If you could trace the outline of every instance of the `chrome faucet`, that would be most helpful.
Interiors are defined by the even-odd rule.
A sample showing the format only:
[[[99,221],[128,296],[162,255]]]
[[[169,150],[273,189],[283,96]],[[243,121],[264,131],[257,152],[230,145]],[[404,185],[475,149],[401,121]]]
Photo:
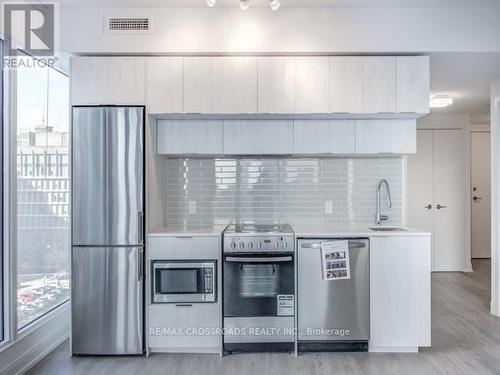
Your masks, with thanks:
[[[389,184],[387,180],[383,178],[379,182],[377,189],[376,210],[376,225],[381,225],[381,221],[385,221],[389,219],[387,215],[381,215],[380,204],[380,196],[382,185],[386,186],[388,202],[387,201],[389,209],[390,208],[392,207],[392,203],[390,189]]]

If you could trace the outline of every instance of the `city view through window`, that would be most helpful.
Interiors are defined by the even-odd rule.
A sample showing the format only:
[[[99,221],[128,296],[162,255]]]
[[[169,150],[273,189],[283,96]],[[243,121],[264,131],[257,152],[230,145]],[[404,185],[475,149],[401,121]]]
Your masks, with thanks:
[[[70,222],[69,139],[69,81],[67,76],[51,68],[31,68],[18,68],[17,77],[17,256],[18,278],[18,328],[22,328],[69,299]]]

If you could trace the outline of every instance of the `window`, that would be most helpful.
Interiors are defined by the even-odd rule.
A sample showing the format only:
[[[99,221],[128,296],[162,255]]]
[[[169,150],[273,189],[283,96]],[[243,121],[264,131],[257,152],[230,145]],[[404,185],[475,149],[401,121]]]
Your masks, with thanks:
[[[69,149],[69,81],[67,76],[50,67],[30,67],[17,68],[17,252],[18,328],[21,329],[69,299],[70,222],[69,209],[70,198],[68,161]]]

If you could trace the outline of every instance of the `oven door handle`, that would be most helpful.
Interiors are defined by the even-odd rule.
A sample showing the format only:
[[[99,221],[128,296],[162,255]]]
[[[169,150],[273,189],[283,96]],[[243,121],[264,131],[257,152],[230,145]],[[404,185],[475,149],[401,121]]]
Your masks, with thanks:
[[[229,256],[225,258],[225,261],[229,262],[248,263],[267,263],[284,262],[288,262],[293,260],[292,256],[278,257],[229,257]]]

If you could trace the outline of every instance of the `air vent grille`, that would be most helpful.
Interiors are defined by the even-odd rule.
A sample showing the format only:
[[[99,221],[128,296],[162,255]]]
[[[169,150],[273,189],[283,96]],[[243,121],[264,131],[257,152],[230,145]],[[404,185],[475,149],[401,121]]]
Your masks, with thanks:
[[[148,17],[106,17],[105,22],[105,31],[112,33],[149,33],[151,30],[151,19]]]

